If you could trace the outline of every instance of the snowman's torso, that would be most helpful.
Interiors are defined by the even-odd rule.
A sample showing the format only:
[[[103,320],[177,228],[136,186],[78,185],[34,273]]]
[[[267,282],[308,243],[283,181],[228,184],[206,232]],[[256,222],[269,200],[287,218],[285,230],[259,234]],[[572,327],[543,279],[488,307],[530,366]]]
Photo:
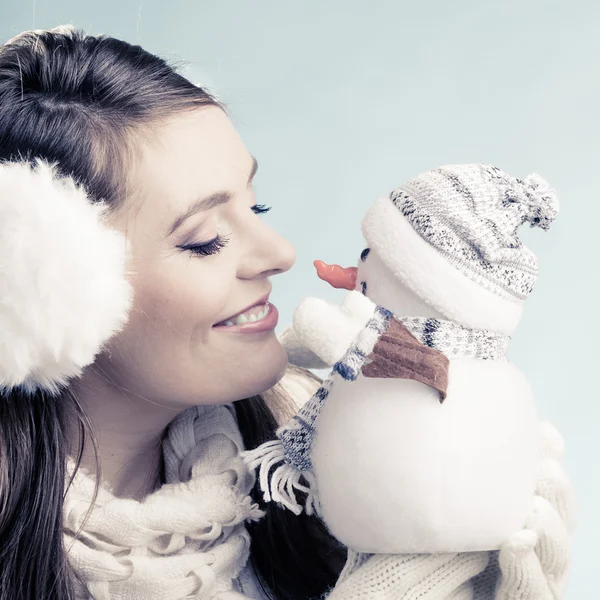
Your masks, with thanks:
[[[355,550],[382,553],[468,551],[496,549],[510,533],[522,528],[533,496],[537,464],[536,413],[532,391],[524,375],[510,362],[462,358],[450,360],[447,398],[441,405],[437,391],[415,380],[359,377],[353,382],[338,380],[330,391],[318,417],[311,455],[323,518],[335,537]]]

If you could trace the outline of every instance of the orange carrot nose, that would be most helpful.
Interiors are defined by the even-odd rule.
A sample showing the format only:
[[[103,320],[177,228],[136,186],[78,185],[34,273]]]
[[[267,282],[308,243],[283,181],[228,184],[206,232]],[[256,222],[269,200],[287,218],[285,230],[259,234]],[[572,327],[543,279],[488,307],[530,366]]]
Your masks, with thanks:
[[[338,265],[329,265],[319,260],[317,260],[313,263],[316,268],[319,278],[327,282],[335,288],[351,290],[355,289],[357,274],[357,267],[352,267],[344,268]]]

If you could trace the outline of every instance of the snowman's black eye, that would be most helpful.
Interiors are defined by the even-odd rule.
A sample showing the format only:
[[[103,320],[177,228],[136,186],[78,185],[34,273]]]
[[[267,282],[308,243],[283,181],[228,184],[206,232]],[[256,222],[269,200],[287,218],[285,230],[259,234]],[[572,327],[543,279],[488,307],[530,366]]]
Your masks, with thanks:
[[[370,252],[370,248],[365,248],[362,252],[360,256],[361,261],[365,261],[368,256]]]
[[[362,294],[366,296],[367,290],[367,284],[364,280],[362,283],[361,281],[361,288]]]

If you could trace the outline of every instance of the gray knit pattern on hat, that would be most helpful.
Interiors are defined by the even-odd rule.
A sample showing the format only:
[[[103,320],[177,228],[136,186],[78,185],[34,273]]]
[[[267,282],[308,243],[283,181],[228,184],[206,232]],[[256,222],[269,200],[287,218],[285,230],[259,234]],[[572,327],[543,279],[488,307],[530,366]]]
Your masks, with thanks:
[[[542,178],[534,174],[522,180],[506,174],[496,167],[484,164],[462,165],[449,165],[424,173],[391,193],[390,198],[419,235],[447,258],[452,265],[472,280],[500,296],[515,301],[522,301],[532,292],[538,273],[538,263],[535,254],[521,242],[517,234],[518,228],[526,222],[547,230],[559,211],[558,201],[555,193]]]

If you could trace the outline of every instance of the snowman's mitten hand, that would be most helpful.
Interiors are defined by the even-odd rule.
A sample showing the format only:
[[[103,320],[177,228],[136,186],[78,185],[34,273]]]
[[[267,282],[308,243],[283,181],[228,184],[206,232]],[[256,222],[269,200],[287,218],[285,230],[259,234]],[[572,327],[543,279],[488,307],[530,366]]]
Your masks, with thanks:
[[[358,291],[350,291],[341,306],[331,304],[321,299],[313,298],[306,299],[299,305],[294,314],[293,323],[295,334],[301,345],[310,350],[329,366],[333,365],[342,358],[355,338],[365,327],[375,312],[376,305]]]
[[[304,346],[300,341],[292,325],[290,325],[277,337],[287,353],[289,362],[293,365],[306,369],[324,369],[330,366],[326,363],[310,349]]]
[[[538,559],[535,552],[535,548],[538,542],[538,536],[533,530],[523,529],[510,537],[503,545],[500,550],[498,559],[500,570],[500,575],[493,600],[513,600],[517,598],[521,600],[556,600],[552,595]]]
[[[435,554],[417,554],[395,555],[386,554],[366,555],[349,550],[348,561],[333,590],[326,596],[326,600],[363,600],[367,598],[377,598],[377,600],[437,600],[441,598],[456,600],[472,600],[473,594],[471,579],[483,571],[487,565],[489,557],[487,552]]]

